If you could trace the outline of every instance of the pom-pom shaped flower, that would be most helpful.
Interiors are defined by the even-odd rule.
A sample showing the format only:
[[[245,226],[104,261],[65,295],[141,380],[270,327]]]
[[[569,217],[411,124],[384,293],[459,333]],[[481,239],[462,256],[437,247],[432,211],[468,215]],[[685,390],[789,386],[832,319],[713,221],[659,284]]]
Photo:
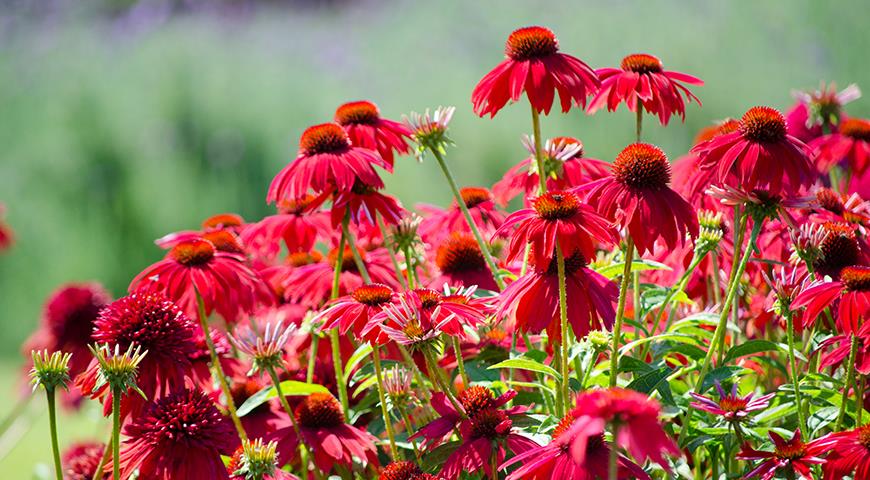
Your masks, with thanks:
[[[62,459],[64,480],[92,480],[96,478],[101,480],[110,477],[110,473],[94,477],[101,462],[105,446],[100,443],[85,442],[73,444],[65,450]]]
[[[693,207],[669,186],[671,175],[669,162],[663,151],[655,146],[643,143],[636,143],[626,147],[615,159],[611,175],[582,187],[577,191],[587,191],[587,201],[603,215],[627,229],[639,252],[653,252],[655,242],[660,239],[672,250],[686,243],[687,234],[697,239],[699,226]]]
[[[384,184],[372,166],[377,165],[391,171],[392,167],[374,151],[352,144],[347,132],[335,122],[311,126],[303,132],[300,141],[300,147],[296,159],[281,170],[271,182],[267,196],[267,203],[276,202],[283,199],[294,199],[302,197],[312,190],[319,193],[332,189],[343,192],[349,191],[358,179],[365,184],[381,189]]]
[[[379,109],[374,103],[367,101],[356,101],[343,104],[335,111],[335,121],[345,129],[352,145],[376,151],[386,163],[392,166],[394,162],[394,153],[408,154],[410,150],[406,142],[412,134],[411,130],[404,124],[381,117]]]
[[[760,464],[744,476],[744,478],[752,478],[757,476],[764,480],[771,480],[780,470],[791,476],[798,475],[801,479],[810,480],[814,478],[811,470],[812,466],[825,463],[823,457],[836,442],[829,436],[822,437],[810,442],[803,442],[799,428],[788,441],[774,431],[768,433],[774,447],[774,451],[759,451],[754,449],[746,443],[736,457],[740,460],[761,460]]]
[[[772,195],[795,196],[801,189],[809,187],[817,176],[807,154],[807,145],[787,133],[786,122],[781,113],[775,109],[764,106],[750,108],[742,117],[737,130],[730,133],[719,135],[694,147],[691,151],[700,157],[699,168],[712,171],[714,182],[731,186],[746,191],[761,189],[769,191]]]
[[[700,105],[700,101],[684,84],[703,86],[703,81],[693,76],[679,72],[665,70],[660,59],[650,54],[630,54],[623,59],[619,68],[603,68],[595,71],[601,81],[601,87],[590,104],[588,113],[593,113],[605,105],[609,111],[615,111],[623,101],[631,112],[637,112],[638,108],[644,108],[647,112],[658,116],[662,125],[667,125],[672,115],[677,114],[685,121],[685,101],[694,101]]]
[[[200,391],[192,390],[182,390],[159,399],[149,405],[145,412],[126,426],[123,433],[127,436],[120,454],[122,478],[128,478],[137,470],[141,479],[168,480],[182,479],[197,480],[228,480],[229,476],[221,459],[221,454],[228,455],[232,453],[235,433],[229,420],[220,413],[211,399]]]
[[[826,308],[833,305],[835,301],[839,300],[837,320],[838,327],[846,334],[850,334],[856,331],[861,324],[862,320],[867,318],[870,313],[870,267],[862,266],[849,266],[841,270],[839,280],[830,282],[822,281],[811,284],[799,294],[792,304],[794,308],[807,307],[804,316],[804,328],[812,326],[821,312]]]
[[[735,382],[730,393],[726,393],[719,382],[716,381],[715,386],[719,395],[719,400],[717,401],[693,392],[689,394],[696,400],[690,404],[693,407],[721,417],[725,420],[731,422],[736,422],[743,421],[750,413],[762,410],[768,407],[770,399],[774,397],[774,393],[764,395],[756,397],[751,393],[745,396],[738,395],[738,386]]]
[[[573,105],[584,109],[587,97],[598,89],[600,82],[594,71],[585,63],[576,57],[560,52],[558,42],[553,32],[544,27],[532,26],[516,30],[509,35],[505,49],[506,59],[483,77],[472,92],[472,101],[475,113],[482,117],[489,114],[491,118],[510,101],[517,102],[525,91],[533,110],[540,113],[548,114],[558,91],[562,112],[568,112]]]

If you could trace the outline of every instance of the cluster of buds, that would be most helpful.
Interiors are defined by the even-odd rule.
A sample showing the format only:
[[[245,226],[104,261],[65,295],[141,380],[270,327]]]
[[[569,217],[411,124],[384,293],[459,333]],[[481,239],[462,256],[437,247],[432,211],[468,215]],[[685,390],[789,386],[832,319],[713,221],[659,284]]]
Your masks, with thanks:
[[[725,225],[722,213],[709,210],[700,210],[698,213],[698,219],[700,228],[698,238],[696,242],[696,248],[700,254],[714,251],[718,246],[725,232]]]
[[[143,398],[147,398],[137,385],[136,381],[139,365],[148,352],[142,352],[140,346],[129,345],[126,351],[121,351],[117,344],[113,349],[107,344],[88,346],[99,366],[99,374],[93,391],[96,391],[108,384],[113,391],[124,392],[131,390],[138,392]]]
[[[384,386],[393,407],[398,409],[398,411],[406,411],[413,408],[417,400],[416,395],[412,388],[412,376],[409,371],[395,364],[391,369],[387,371],[384,380]]]
[[[806,223],[795,229],[791,229],[789,232],[792,244],[792,252],[789,260],[795,265],[804,261],[807,265],[813,265],[823,258],[823,253],[821,247],[829,233],[819,224],[813,223]]]
[[[275,472],[277,468],[277,442],[264,443],[262,439],[252,441],[247,440],[242,442],[242,453],[239,464],[239,469],[232,473],[235,476],[240,476],[247,480],[262,480],[268,476],[272,476]]]
[[[56,390],[58,386],[66,389],[70,379],[69,374],[69,364],[72,354],[57,351],[50,353],[46,350],[40,351],[35,350],[31,352],[33,364],[30,374],[34,391],[40,386],[50,392]]]
[[[402,251],[415,250],[422,245],[422,241],[418,235],[418,231],[423,219],[415,213],[412,213],[404,217],[393,227],[392,235],[390,239],[391,247],[396,251]]]

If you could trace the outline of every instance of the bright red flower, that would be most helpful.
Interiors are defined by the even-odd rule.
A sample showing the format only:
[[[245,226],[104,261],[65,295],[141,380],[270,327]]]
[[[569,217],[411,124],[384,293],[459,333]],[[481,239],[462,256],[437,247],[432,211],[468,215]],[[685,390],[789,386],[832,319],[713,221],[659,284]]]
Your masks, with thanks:
[[[670,163],[662,150],[650,144],[636,143],[625,148],[616,158],[613,164],[612,175],[579,188],[578,191],[587,191],[587,201],[606,217],[626,228],[640,253],[653,252],[655,242],[660,239],[672,250],[686,243],[686,233],[697,239],[699,228],[696,214],[692,206],[670,187]]]
[[[845,476],[851,476],[855,480],[870,480],[870,424],[848,431],[835,433],[830,436],[834,443],[823,467],[825,480],[841,480]]]
[[[355,460],[378,466],[376,443],[377,439],[366,431],[347,424],[340,404],[332,395],[325,393],[313,393],[305,398],[296,408],[294,413],[299,426],[302,439],[298,439],[289,418],[282,418],[277,425],[277,429],[270,438],[278,443],[278,458],[283,463],[288,463],[293,459],[297,450],[299,441],[303,441],[312,451],[314,464],[324,473],[330,472],[336,464],[351,468]]]
[[[806,443],[802,441],[800,429],[794,432],[791,440],[787,441],[774,431],[770,431],[768,434],[775,448],[773,452],[755,450],[748,444],[744,444],[736,458],[740,460],[763,460],[758,466],[743,477],[747,479],[758,476],[763,480],[771,480],[779,470],[786,470],[804,480],[813,480],[811,466],[826,463],[822,458],[832,447],[835,443],[834,439],[829,435]]]
[[[538,333],[546,329],[550,338],[560,338],[560,316],[558,290],[557,261],[551,261],[545,270],[536,265],[533,270],[510,284],[499,296],[495,315],[500,318],[505,316],[522,332]],[[569,323],[577,338],[583,338],[593,329],[611,328],[615,317],[614,303],[618,296],[618,287],[611,281],[587,267],[586,261],[582,254],[576,252],[565,257],[566,290],[568,302],[567,314]]]
[[[615,442],[628,450],[637,461],[642,461],[648,458],[667,469],[663,453],[675,456],[681,455],[677,446],[665,433],[659,420],[660,408],[658,402],[637,391],[614,387],[609,389],[589,390],[577,396],[576,406],[572,413],[578,419],[570,430],[575,437],[571,446],[575,461],[583,462],[586,450],[585,445],[589,438],[600,436],[606,425],[611,424],[615,429]],[[585,421],[582,417],[588,417]]]
[[[837,310],[837,324],[840,330],[847,335],[857,331],[864,319],[870,318],[870,267],[862,266],[851,266],[841,269],[839,280],[827,282],[823,281],[811,284],[799,294],[791,306],[797,308],[806,307],[804,328],[812,326],[821,312],[827,307],[834,305],[835,301],[839,300],[839,306]]]
[[[557,137],[546,140],[542,149],[544,173],[546,178],[548,191],[569,189],[606,176],[609,169],[608,163],[596,159],[584,157],[582,141],[572,137]],[[539,187],[539,177],[535,156],[534,140],[527,136],[523,140],[523,144],[531,155],[509,169],[500,181],[493,185],[492,191],[497,204],[504,206],[517,195],[522,194],[526,197],[537,195]]]
[[[418,230],[421,238],[425,241],[431,243],[439,243],[453,232],[472,233],[458,204],[454,200],[450,207],[446,210],[430,205],[418,205],[417,209],[424,213],[424,218]],[[469,211],[474,222],[484,237],[491,235],[503,222],[505,217],[503,213],[497,209],[492,194],[488,189],[480,187],[465,187],[460,189],[460,195]]]
[[[855,118],[850,118],[843,121],[838,128],[838,132],[821,137],[811,142],[809,146],[819,172],[825,173],[842,162],[846,162],[848,166],[855,175],[862,175],[870,165],[870,120]]]
[[[243,253],[242,244],[238,236],[246,227],[244,219],[239,215],[231,213],[224,213],[211,216],[202,222],[202,230],[185,230],[168,234],[154,241],[156,245],[164,249],[169,249],[182,242],[198,239],[204,239],[212,242],[218,250],[234,253]]]
[[[381,312],[371,318],[363,333],[366,338],[377,338],[377,343],[384,344],[388,338],[404,345],[412,346],[424,343],[436,338],[442,333],[459,337],[465,336],[465,327],[476,327],[484,321],[485,313],[476,302],[471,302],[469,298],[474,291],[464,292],[468,295],[444,296],[434,290],[426,289],[416,289],[397,295],[392,303],[383,306]]]
[[[658,116],[662,125],[667,125],[672,114],[677,114],[685,121],[685,100],[694,101],[700,105],[700,101],[683,83],[700,86],[705,82],[688,74],[665,70],[660,59],[650,54],[634,54],[626,56],[622,61],[620,68],[604,68],[595,70],[601,81],[601,87],[590,104],[588,113],[593,113],[606,104],[608,111],[615,111],[623,101],[631,112],[636,112],[640,103],[647,112]]]
[[[414,462],[406,461],[394,461],[382,469],[377,480],[441,480],[440,478],[423,472]]]
[[[314,206],[316,198],[310,194],[295,200],[280,200],[277,204],[278,213],[264,218],[258,222],[246,226],[241,234],[241,239],[247,251],[253,255],[271,263],[281,251],[281,241],[286,247],[288,252],[308,252],[313,248],[319,236],[325,237],[332,233],[324,213],[310,211]]]
[[[693,407],[721,417],[728,421],[740,421],[746,418],[749,413],[765,409],[769,406],[769,400],[774,397],[775,393],[772,393],[756,397],[751,393],[742,397],[738,393],[738,388],[737,383],[733,384],[730,394],[725,392],[720,384],[717,380],[715,384],[720,399],[716,401],[693,392],[689,393],[696,401],[691,403],[692,408]]]
[[[839,279],[840,271],[847,266],[865,263],[867,259],[855,231],[855,227],[846,223],[825,222],[819,226],[824,236],[818,246],[819,256],[813,263],[813,267],[818,277],[829,276],[834,279]]]
[[[849,335],[835,335],[820,342],[815,352],[821,352],[819,364],[820,369],[831,367],[835,369],[841,366],[848,358],[850,354],[852,337]],[[863,375],[870,375],[870,322],[864,324],[857,334],[857,347],[855,359],[855,368],[857,372]],[[835,346],[832,350],[826,351],[830,346]]]
[[[338,326],[340,335],[346,335],[350,330],[358,340],[363,340],[362,333],[365,327],[373,317],[381,312],[383,306],[390,303],[394,297],[394,291],[388,286],[381,284],[370,284],[357,287],[351,295],[344,296],[331,302],[330,306],[315,317],[314,321],[324,321],[321,330],[327,331]]]
[[[147,268],[134,278],[129,287],[130,292],[138,290],[159,290],[181,307],[190,316],[198,319],[197,293],[201,296],[207,316],[215,311],[228,322],[236,322],[241,314],[252,313],[258,306],[274,304],[274,294],[260,276],[244,263],[244,256],[217,250],[211,242],[201,239],[193,239],[176,244],[168,253],[164,259]]]
[[[473,91],[472,98],[475,113],[482,117],[488,114],[492,117],[509,101],[517,102],[525,90],[531,106],[538,112],[549,113],[556,93],[558,91],[563,112],[568,112],[572,104],[584,109],[586,102],[586,97],[597,90],[600,83],[594,71],[578,58],[559,52],[558,42],[553,32],[539,25],[514,30],[507,39],[505,51],[506,59],[483,77]]]
[[[146,411],[123,429],[127,437],[121,451],[121,466],[122,478],[129,478],[137,469],[141,479],[166,480],[184,479],[193,480],[223,480],[230,479],[220,456],[232,454],[236,437],[231,422],[220,413],[210,398],[197,390],[184,390],[164,397],[150,404]]]
[[[570,412],[553,431],[551,442],[546,445],[529,450],[512,458],[503,464],[502,468],[515,464],[521,465],[507,476],[505,480],[550,480],[556,478],[583,480],[607,479],[610,448],[605,441],[603,434],[589,437],[585,441],[585,450],[582,462],[577,462],[571,452],[571,446],[576,439],[577,429],[573,429],[576,419]],[[644,470],[623,455],[619,453],[617,479],[651,479]],[[589,417],[584,417],[580,422],[587,422]]]
[[[64,451],[62,459],[63,471],[64,480],[93,480],[105,448],[104,444],[93,442],[86,442],[73,444]],[[111,474],[104,474],[101,479],[109,478]]]
[[[368,101],[356,101],[343,104],[335,111],[335,122],[342,126],[347,133],[352,145],[376,151],[391,167],[394,163],[394,153],[407,154],[411,151],[406,141],[412,134],[411,130],[402,123],[381,117],[377,105]]]
[[[429,283],[437,289],[446,284],[450,286],[476,286],[486,290],[497,291],[498,287],[476,240],[472,235],[458,232],[454,232],[438,246],[435,257],[435,264],[441,274]]]
[[[272,181],[267,194],[267,202],[271,203],[286,199],[295,199],[305,196],[310,189],[320,193],[333,188],[343,192],[351,190],[357,179],[368,185],[381,189],[384,184],[372,166],[376,164],[391,172],[393,168],[374,151],[364,148],[353,146],[345,130],[337,124],[327,123],[310,127],[301,135],[299,152],[295,160],[283,168]]]
[[[3,220],[5,212],[5,206],[2,204],[0,204],[0,253],[1,253],[10,248],[14,241],[14,234],[12,230]]]
[[[182,310],[160,293],[137,292],[114,301],[103,309],[95,323],[93,338],[96,342],[125,350],[132,345],[140,347],[148,353],[140,363],[136,379],[137,385],[148,399],[160,398],[171,392],[184,389],[186,379],[192,377],[192,365],[189,358],[197,349],[195,338],[196,327]],[[111,413],[112,397],[108,383],[96,389],[100,365],[93,359],[87,370],[75,380],[83,395],[104,400],[104,415]],[[147,401],[137,394],[124,395],[121,400],[122,416],[138,416]]]
[[[851,84],[838,93],[834,83],[826,85],[823,81],[818,89],[810,91],[793,91],[792,95],[797,100],[793,107],[786,114],[789,134],[806,143],[811,141],[823,135],[822,125],[826,123],[834,130],[844,118],[843,108],[845,104],[860,98],[861,92],[855,84]]]
[[[714,181],[747,191],[758,189],[766,190],[775,195],[795,195],[803,188],[809,187],[817,177],[815,169],[809,159],[806,144],[787,133],[785,119],[779,111],[769,107],[759,106],[749,109],[741,118],[738,130],[715,137],[694,147],[691,151],[700,157],[700,168],[714,171]]]
[[[511,214],[493,235],[507,234],[515,224],[519,223],[519,227],[511,236],[507,261],[521,259],[527,244],[531,242],[535,265],[548,265],[554,258],[554,254],[557,244],[563,252],[578,252],[586,258],[594,258],[598,242],[610,247],[618,242],[618,237],[611,224],[588,205],[583,203],[575,192],[552,191],[531,200],[532,208],[523,209]]]
[[[382,193],[376,188],[357,181],[350,191],[335,191],[331,211],[331,221],[333,228],[340,225],[348,212],[352,221],[356,224],[365,223],[376,225],[376,215],[381,217],[386,224],[396,224],[404,215],[404,210],[394,197]]]

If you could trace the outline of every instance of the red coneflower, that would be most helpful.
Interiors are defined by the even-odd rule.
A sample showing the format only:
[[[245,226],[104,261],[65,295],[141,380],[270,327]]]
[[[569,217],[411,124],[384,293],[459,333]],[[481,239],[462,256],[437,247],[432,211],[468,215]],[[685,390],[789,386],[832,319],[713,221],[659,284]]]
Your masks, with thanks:
[[[435,257],[435,263],[441,275],[430,282],[433,287],[440,287],[445,284],[452,286],[476,286],[486,290],[497,291],[498,287],[487,265],[484,257],[476,240],[472,235],[458,232],[454,232],[438,246]]]
[[[382,193],[375,187],[357,181],[350,191],[335,191],[331,211],[331,220],[333,228],[339,226],[349,211],[350,219],[356,224],[365,223],[376,225],[376,215],[380,216],[386,224],[396,224],[404,215],[404,210],[394,197]]]
[[[440,478],[423,472],[414,462],[406,461],[394,461],[382,469],[377,480],[440,480]]]
[[[521,465],[506,477],[506,480],[550,480],[556,478],[563,478],[583,480],[607,479],[610,448],[605,441],[603,434],[588,437],[585,442],[585,450],[582,462],[577,462],[571,452],[571,447],[576,439],[576,429],[572,428],[576,420],[573,414],[569,412],[554,429],[551,442],[546,445],[529,450],[514,457],[502,465],[502,469],[515,464]],[[619,453],[617,479],[651,479],[644,470],[623,455]]]
[[[338,326],[340,335],[346,335],[351,330],[358,340],[362,340],[362,333],[365,327],[374,316],[381,312],[383,306],[390,303],[394,297],[394,292],[389,286],[381,284],[370,284],[357,287],[351,295],[341,297],[332,302],[329,307],[316,316],[314,321],[324,321],[321,330],[329,330]]]
[[[819,364],[819,368],[822,369],[830,367],[837,368],[843,364],[848,358],[851,352],[851,336],[847,335],[834,335],[820,342],[815,352],[821,352]],[[856,335],[857,346],[854,361],[855,371],[861,374],[866,375],[870,374],[870,322],[863,325]],[[835,346],[832,350],[826,351],[830,346]]]
[[[588,205],[583,204],[575,192],[552,191],[531,200],[532,208],[520,210],[509,215],[494,235],[509,233],[514,224],[519,224],[517,230],[512,233],[507,257],[508,261],[521,258],[528,243],[532,243],[533,262],[537,265],[548,265],[554,258],[554,254],[557,244],[563,252],[578,252],[586,258],[594,258],[598,242],[610,246],[618,242],[618,237],[611,224]]]
[[[135,419],[124,428],[125,439],[120,459],[122,478],[128,478],[138,470],[139,479],[170,480],[182,478],[192,480],[217,480],[230,478],[220,456],[232,454],[236,436],[231,423],[218,410],[210,398],[201,392],[194,390],[185,390],[168,395],[150,404],[142,416]]]
[[[336,464],[352,469],[355,459],[365,464],[378,465],[377,450],[375,446],[376,438],[364,430],[347,424],[340,403],[329,393],[313,393],[305,398],[295,409],[295,417],[300,429],[301,439],[297,437],[289,418],[283,417],[276,426],[276,430],[270,438],[278,442],[278,457],[283,464],[293,460],[299,441],[303,441],[313,454],[313,460],[318,469],[325,473],[331,472]]]
[[[612,175],[579,188],[578,191],[587,191],[587,201],[606,217],[626,228],[640,253],[652,252],[656,241],[660,238],[672,250],[686,243],[686,233],[697,239],[699,226],[693,207],[669,187],[670,177],[670,164],[664,152],[652,144],[636,143],[628,146],[616,157],[612,169]]]
[[[383,160],[391,166],[394,164],[394,153],[407,154],[411,151],[406,142],[412,135],[411,130],[402,123],[381,117],[377,105],[368,101],[356,101],[343,104],[335,112],[335,122],[344,128],[347,133],[352,145],[377,151]]]
[[[585,443],[591,437],[598,437],[609,423],[614,429],[615,443],[628,450],[637,461],[649,459],[667,469],[663,453],[678,456],[680,452],[675,443],[665,433],[659,420],[660,408],[658,402],[639,392],[616,387],[587,391],[577,396],[576,407],[572,412],[578,420],[570,430],[576,436],[571,446],[575,460],[579,462],[584,460],[585,450]],[[587,421],[581,421],[583,417],[588,417]]]
[[[197,349],[194,324],[176,305],[159,293],[138,292],[114,301],[103,309],[95,323],[93,337],[94,341],[124,350],[134,345],[148,352],[139,365],[136,384],[148,399],[160,398],[171,392],[185,388],[185,379],[192,377],[192,365],[189,358]],[[104,399],[104,413],[111,413],[112,398],[108,384],[97,387],[99,368],[97,360],[92,360],[87,370],[76,379],[76,384],[85,396]],[[137,416],[147,401],[138,395],[127,395],[121,398],[122,416]]]
[[[178,243],[170,250],[164,259],[148,267],[135,277],[128,288],[131,292],[142,289],[161,291],[184,310],[191,317],[198,318],[197,294],[202,298],[206,316],[215,310],[228,322],[235,322],[242,313],[252,313],[259,305],[270,305],[274,303],[274,295],[262,278],[244,263],[244,257],[238,254],[217,250],[212,242],[202,239],[194,239]]]
[[[168,249],[182,242],[201,238],[211,241],[218,250],[227,251],[231,253],[242,253],[242,248],[238,236],[246,226],[244,219],[239,215],[231,213],[222,213],[211,216],[202,222],[202,230],[185,230],[171,233],[157,239],[154,243],[161,248]]]
[[[841,270],[839,280],[827,282],[823,281],[811,284],[797,296],[792,306],[796,308],[806,307],[804,328],[812,326],[821,312],[827,307],[832,306],[835,301],[839,300],[837,323],[840,330],[848,336],[858,329],[863,319],[869,318],[870,312],[870,267],[862,266],[849,266]]]
[[[771,480],[779,470],[786,470],[793,475],[799,475],[801,479],[812,480],[813,476],[811,470],[811,466],[826,463],[822,457],[831,449],[835,442],[829,435],[806,443],[802,441],[800,429],[797,429],[788,441],[774,431],[769,431],[768,435],[773,443],[774,448],[772,452],[755,450],[748,444],[744,444],[736,458],[740,460],[763,460],[758,466],[743,477],[748,479],[758,476],[763,480]]]
[[[553,32],[539,25],[517,29],[508,36],[505,49],[506,59],[483,77],[472,92],[472,100],[475,113],[482,117],[488,114],[492,117],[510,100],[516,102],[525,92],[533,109],[539,113],[549,114],[556,92],[558,92],[563,112],[568,112],[572,104],[585,109],[587,96],[595,92],[600,84],[595,72],[584,62],[573,56],[559,52],[558,42]]]
[[[546,269],[536,264],[531,272],[519,278],[508,286],[499,297],[495,315],[500,318],[505,316],[522,332],[538,333],[547,328],[549,338],[560,338],[560,312],[559,307],[557,263],[555,260],[548,263]],[[568,321],[577,338],[583,338],[592,330],[612,327],[615,316],[614,304],[618,296],[618,287],[611,281],[587,267],[587,261],[581,253],[576,252],[565,256],[566,291]]]
[[[63,464],[63,474],[65,480],[90,480],[94,479],[105,448],[104,444],[93,442],[75,443],[67,448],[63,455],[62,466]],[[105,474],[97,478],[103,479],[109,478],[111,474]]]
[[[780,112],[770,107],[758,106],[750,109],[742,116],[738,130],[717,136],[694,147],[691,151],[700,157],[699,167],[706,170],[711,168],[714,172],[714,181],[748,191],[758,189],[766,190],[775,195],[795,195],[803,188],[809,187],[818,175],[808,157],[806,145],[787,133],[786,121]]]
[[[615,111],[623,101],[631,112],[636,112],[641,105],[648,112],[658,116],[662,125],[667,125],[672,114],[677,114],[685,121],[685,100],[694,101],[700,105],[700,101],[683,83],[699,86],[705,84],[702,80],[684,73],[665,70],[660,59],[650,54],[633,54],[627,56],[622,60],[620,68],[607,68],[597,69],[596,73],[601,81],[601,87],[590,104],[588,113],[593,113],[606,104],[608,111]]]
[[[267,203],[276,202],[283,199],[294,199],[302,197],[308,193],[309,189],[319,193],[334,188],[340,191],[349,191],[357,179],[368,185],[381,189],[384,184],[372,166],[377,165],[391,171],[392,167],[373,150],[353,146],[345,130],[335,123],[327,123],[310,127],[303,132],[300,141],[300,148],[296,159],[281,170],[271,182],[267,196]]]
[[[241,234],[241,239],[248,252],[268,262],[272,262],[281,250],[281,241],[286,247],[288,252],[307,252],[313,249],[319,235],[325,237],[332,233],[324,213],[311,211],[317,199],[312,194],[293,200],[283,199],[277,202],[278,213],[264,218],[258,222],[246,226]]]
[[[825,134],[821,126],[825,125],[835,130],[837,126],[844,117],[843,110],[844,105],[861,97],[861,90],[853,83],[838,93],[834,83],[827,85],[822,81],[818,89],[810,91],[794,90],[792,94],[796,101],[794,105],[786,114],[789,134],[804,142],[809,142]]]
[[[825,475],[825,480],[841,480],[845,476],[851,476],[855,480],[870,480],[870,424],[861,426],[849,431],[834,433],[829,437],[834,443],[823,467]]]
[[[844,194],[840,194],[829,188],[822,187],[817,190],[815,200],[811,201],[810,207],[817,213],[823,217],[835,221],[841,221],[865,227],[870,219],[870,203],[866,202],[858,193]]]
[[[820,279],[827,276],[837,280],[841,270],[845,267],[863,263],[865,255],[861,252],[861,246],[855,232],[855,227],[845,223],[826,222],[820,225],[824,236],[818,246],[819,250],[819,256],[813,263],[813,268]]]
[[[452,232],[459,232],[472,233],[458,204],[454,201],[450,207],[446,210],[430,205],[418,205],[417,209],[424,214],[424,218],[418,230],[422,239],[430,243],[439,243]],[[500,211],[496,207],[492,193],[488,189],[481,187],[465,187],[460,189],[460,194],[476,225],[485,237],[489,236],[503,223],[505,215]]]
[[[763,410],[769,406],[769,400],[775,396],[775,392],[757,397],[751,393],[745,396],[738,395],[738,387],[737,382],[733,384],[730,394],[725,392],[718,380],[716,380],[715,385],[719,395],[718,402],[712,399],[690,391],[690,394],[696,401],[691,403],[692,408],[693,407],[721,417],[727,421],[742,421],[752,412]]]
[[[542,160],[548,191],[569,189],[603,177],[607,174],[609,168],[607,163],[597,159],[584,157],[583,145],[581,141],[572,137],[557,137],[546,140],[542,148]],[[503,206],[519,194],[524,194],[525,197],[536,195],[540,186],[535,155],[535,146],[532,138],[525,136],[522,143],[531,155],[508,170],[500,181],[493,185],[492,190],[496,202]]]
[[[870,119],[849,118],[839,123],[838,132],[818,138],[809,144],[819,172],[826,173],[832,168],[845,161],[854,175],[859,176],[865,172],[870,164]]]

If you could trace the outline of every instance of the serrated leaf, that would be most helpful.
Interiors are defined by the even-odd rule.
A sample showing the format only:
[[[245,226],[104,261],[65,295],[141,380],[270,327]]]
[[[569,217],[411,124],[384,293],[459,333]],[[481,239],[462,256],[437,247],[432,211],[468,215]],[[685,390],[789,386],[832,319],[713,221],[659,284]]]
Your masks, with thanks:
[[[632,272],[651,270],[672,270],[670,266],[655,261],[643,259],[633,260],[631,268]],[[625,262],[621,262],[608,265],[595,270],[600,274],[609,279],[612,279],[622,274],[625,266]]]
[[[558,371],[549,366],[545,365],[530,358],[520,357],[521,358],[509,359],[488,367],[489,370],[510,368],[531,371],[546,374],[552,376],[561,382],[561,376]]]
[[[315,393],[329,393],[328,389],[321,385],[289,380],[281,382],[280,386],[284,396],[306,396]],[[277,397],[277,390],[274,386],[270,386],[263,389],[247,399],[239,408],[237,412],[240,417],[249,413],[264,403],[273,398]]]

